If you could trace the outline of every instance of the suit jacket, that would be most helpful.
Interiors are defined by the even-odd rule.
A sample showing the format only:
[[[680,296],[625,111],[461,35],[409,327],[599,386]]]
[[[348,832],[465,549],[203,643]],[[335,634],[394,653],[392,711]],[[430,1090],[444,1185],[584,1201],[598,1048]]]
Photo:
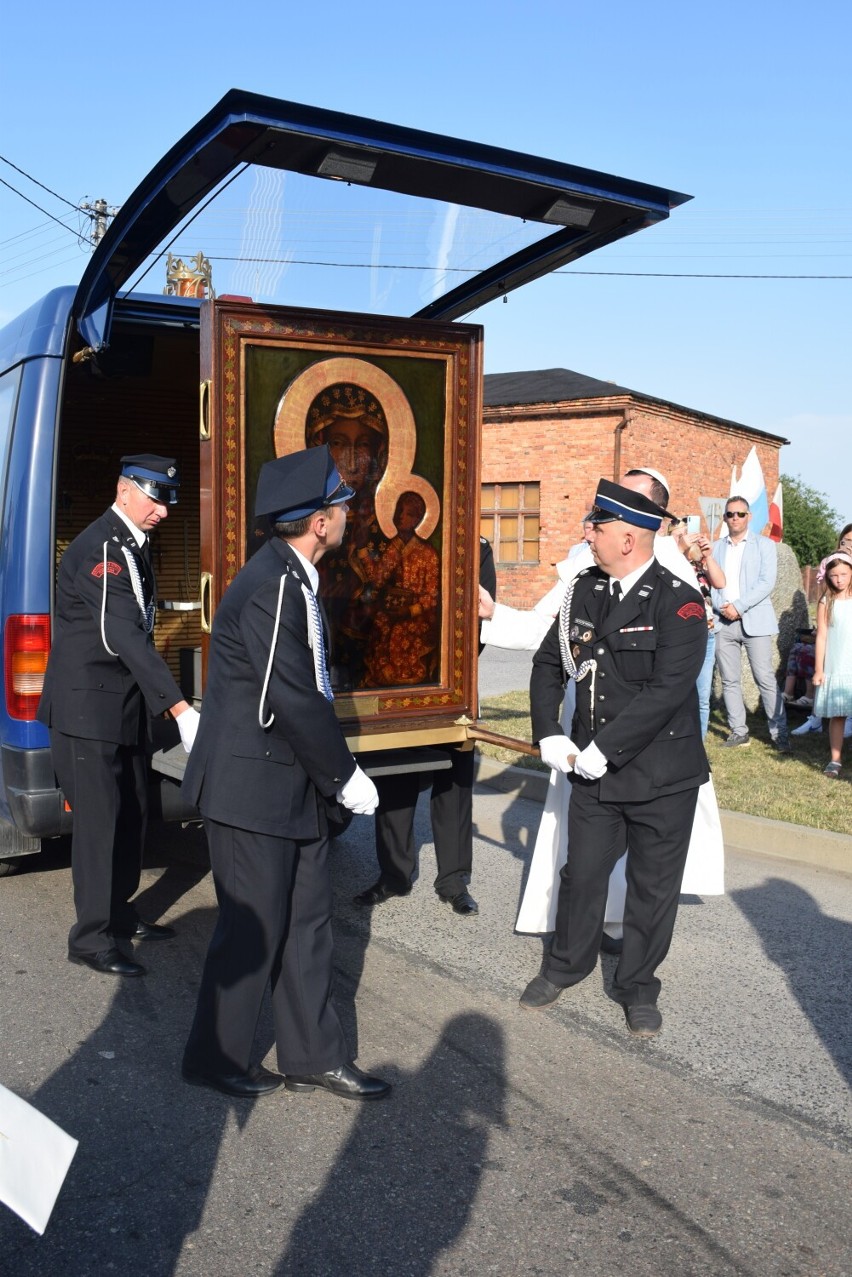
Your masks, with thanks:
[[[777,617],[770,597],[776,581],[777,567],[777,550],[774,541],[749,531],[746,536],[739,581],[739,598],[731,600],[740,614],[743,631],[750,636],[773,635],[778,633]],[[719,615],[727,591],[712,589],[712,600],[716,621],[715,630],[723,628],[726,622]],[[724,572],[728,547],[728,537],[713,542],[712,556]]]
[[[131,572],[125,549],[136,565],[142,582],[144,603],[155,600],[155,582],[126,523],[110,508],[74,539],[63,554],[58,573],[52,642],[38,714],[40,721],[68,735],[128,745],[139,743],[144,700],[152,714],[160,714],[184,698],[163,658],[157,653],[131,583]]]
[[[280,538],[272,538],[245,564],[227,590],[216,612],[212,634],[208,672],[198,732],[185,772],[183,791],[208,819],[243,829],[301,841],[321,835],[318,801],[330,800],[355,771],[355,760],[347,746],[331,702],[317,689],[313,653],[310,646],[306,602],[300,584],[310,585],[296,554]],[[272,644],[275,649],[263,711],[259,708]],[[286,576],[279,625],[275,623],[281,577]],[[271,712],[275,715],[270,727],[261,726]]]
[[[602,802],[636,802],[702,785],[709,773],[700,731],[696,680],[704,659],[707,640],[706,612],[699,593],[655,561],[628,593],[608,614],[608,576],[597,568],[588,569],[576,579],[565,633],[578,669],[586,659],[596,661],[596,669],[577,684],[571,738],[581,750],[593,740],[608,761],[607,773],[600,781],[588,782],[575,778],[574,784],[594,785]],[[530,692],[533,737],[536,741],[562,732],[559,716],[565,683],[558,635],[561,617],[557,617],[534,658]]]

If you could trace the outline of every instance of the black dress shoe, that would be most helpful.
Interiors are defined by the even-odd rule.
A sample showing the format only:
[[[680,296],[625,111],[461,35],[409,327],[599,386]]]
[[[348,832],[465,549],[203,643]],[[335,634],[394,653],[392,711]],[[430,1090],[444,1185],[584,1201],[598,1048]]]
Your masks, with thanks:
[[[625,1007],[628,1031],[634,1036],[645,1038],[653,1037],[660,1031],[662,1024],[662,1016],[655,1004],[632,1004]]]
[[[130,935],[132,939],[143,941],[161,940],[173,938],[176,933],[174,928],[170,926],[145,922],[139,919],[134,930]]]
[[[439,895],[439,897],[443,902],[451,905],[455,913],[465,916],[473,915],[478,913],[478,905],[467,890],[468,889],[464,889],[453,897]]]
[[[623,938],[613,938],[603,931],[600,944],[600,951],[609,955],[620,955],[623,950]]]
[[[554,1003],[564,990],[562,987],[554,985],[544,975],[537,975],[528,985],[519,999],[520,1005],[527,1009],[542,1009]]]
[[[361,906],[370,907],[384,902],[394,897],[402,897],[408,895],[412,889],[411,882],[404,887],[399,887],[385,879],[381,878],[370,887],[353,898],[355,903]]]
[[[185,1065],[181,1068],[183,1079],[193,1085],[207,1087],[236,1098],[255,1099],[270,1093],[278,1088],[284,1080],[282,1076],[259,1066],[252,1067],[245,1074],[221,1075],[192,1069]]]
[[[69,951],[68,958],[71,963],[86,965],[98,973],[132,977],[143,976],[146,970],[143,966],[124,956],[116,947],[95,954],[75,953]]]
[[[336,1069],[315,1075],[286,1075],[284,1083],[286,1089],[295,1092],[309,1092],[318,1087],[326,1089],[341,1098],[361,1100],[378,1100],[386,1097],[391,1092],[391,1085],[381,1079],[364,1073],[353,1064],[344,1064]]]

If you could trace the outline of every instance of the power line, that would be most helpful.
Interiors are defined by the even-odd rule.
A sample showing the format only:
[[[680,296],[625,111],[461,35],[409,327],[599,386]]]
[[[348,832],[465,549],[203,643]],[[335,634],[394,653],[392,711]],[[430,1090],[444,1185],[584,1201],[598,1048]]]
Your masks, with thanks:
[[[852,275],[838,274],[790,274],[662,272],[593,271],[575,270],[553,270],[554,275],[569,275],[649,278],[786,280],[852,280]],[[286,258],[223,256],[209,255],[209,261],[312,266],[340,269],[409,271],[439,271],[443,274],[460,273],[473,276],[480,272],[472,268],[381,263],[349,263],[333,261]]]
[[[78,238],[83,238],[90,244],[93,242],[90,237],[83,235],[69,227],[57,217],[52,214],[18,190],[4,179],[0,178],[0,184],[4,185],[37,210],[67,230]],[[75,211],[80,212],[79,206],[74,205],[70,205]]]
[[[57,194],[57,193],[33,177],[28,173],[10,161],[4,156],[0,155],[0,160],[42,189],[60,201],[66,204],[73,209],[77,210],[78,206],[74,203]]]
[[[553,271],[553,275],[610,275],[641,280],[852,280],[852,275],[723,275],[723,273],[704,273],[685,271]]]

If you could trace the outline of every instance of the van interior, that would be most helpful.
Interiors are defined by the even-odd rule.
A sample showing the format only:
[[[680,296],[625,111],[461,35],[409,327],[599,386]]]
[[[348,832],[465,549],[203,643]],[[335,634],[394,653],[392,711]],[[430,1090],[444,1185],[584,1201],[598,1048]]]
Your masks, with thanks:
[[[200,557],[199,434],[199,334],[197,325],[141,322],[138,318],[122,320],[120,301],[116,308],[110,345],[95,361],[69,362],[61,412],[56,517],[56,562],[72,539],[113,502],[120,458],[127,453],[150,452],[176,458],[181,480],[179,500],[150,539],[160,600],[154,640],[188,699],[199,699],[198,673],[201,638],[199,591]]]

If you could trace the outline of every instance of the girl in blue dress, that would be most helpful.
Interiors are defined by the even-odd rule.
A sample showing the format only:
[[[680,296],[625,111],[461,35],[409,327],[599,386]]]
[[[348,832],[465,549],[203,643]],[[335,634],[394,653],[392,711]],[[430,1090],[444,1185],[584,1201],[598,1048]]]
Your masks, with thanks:
[[[852,714],[852,556],[844,550],[836,550],[824,562],[824,588],[817,607],[817,631],[813,682],[815,690],[814,715],[828,718],[831,758],[823,773],[828,779],[838,779],[841,769],[841,756],[846,716]]]

